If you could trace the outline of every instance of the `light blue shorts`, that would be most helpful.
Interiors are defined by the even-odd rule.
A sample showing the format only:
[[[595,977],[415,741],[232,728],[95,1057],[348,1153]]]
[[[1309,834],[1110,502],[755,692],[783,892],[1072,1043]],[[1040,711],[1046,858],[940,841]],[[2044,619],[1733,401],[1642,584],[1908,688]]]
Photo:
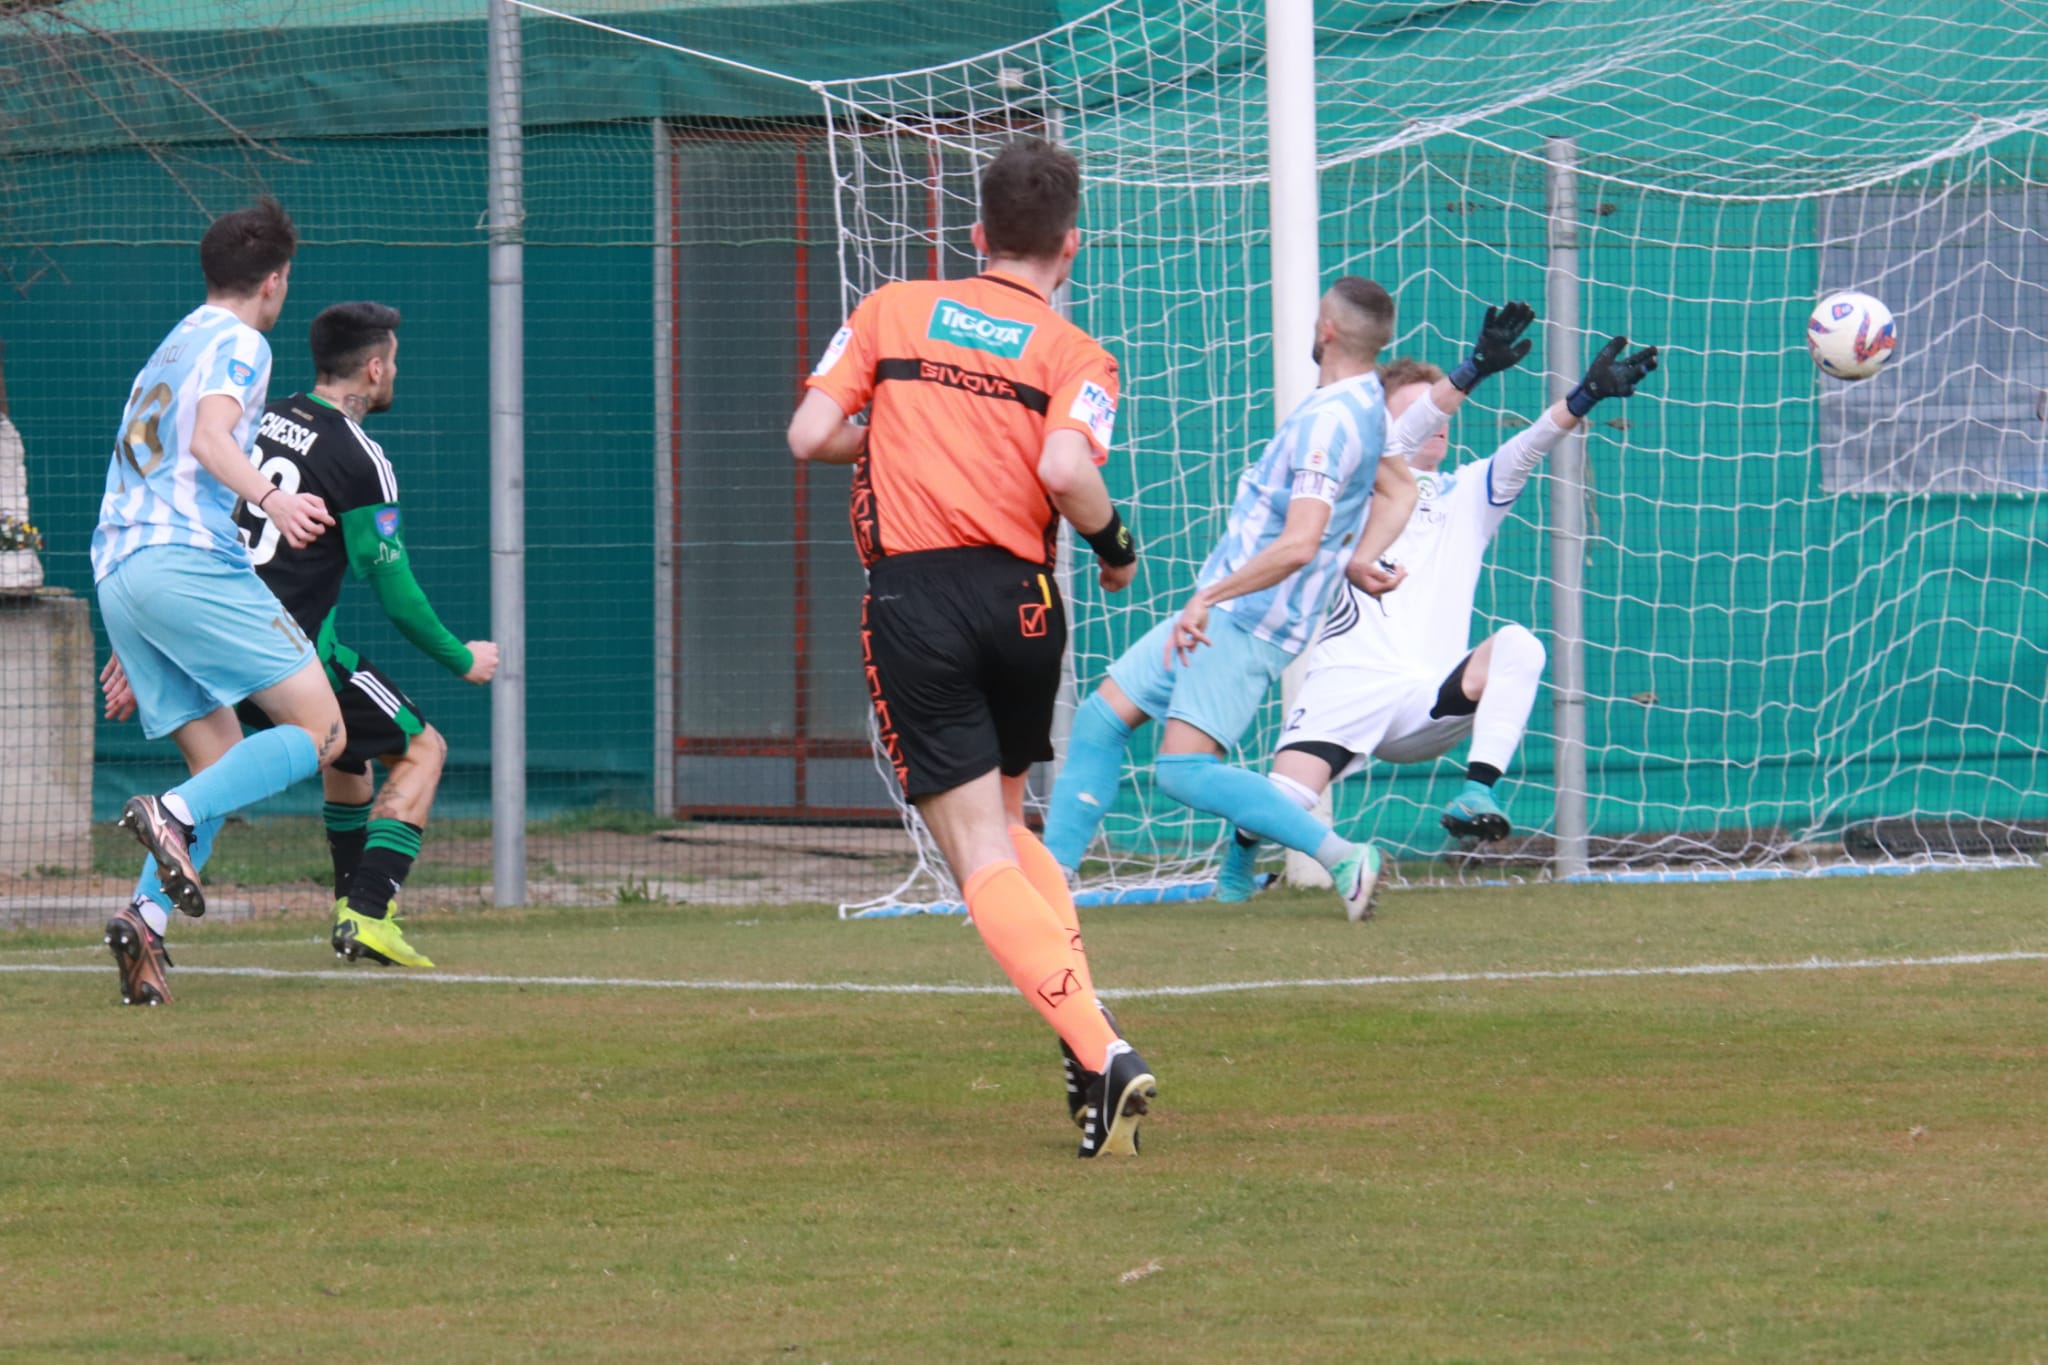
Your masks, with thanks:
[[[1110,666],[1109,676],[1133,703],[1151,717],[1181,720],[1214,739],[1227,751],[1236,744],[1294,655],[1245,631],[1230,611],[1213,610],[1208,620],[1209,645],[1197,647],[1184,665],[1177,657],[1170,669],[1164,661],[1175,618],[1159,623]]]
[[[188,722],[269,688],[317,660],[314,649],[276,597],[251,568],[235,565],[191,546],[167,545],[142,548],[121,561],[97,586],[98,601],[111,644],[129,679],[146,737],[163,738]]]

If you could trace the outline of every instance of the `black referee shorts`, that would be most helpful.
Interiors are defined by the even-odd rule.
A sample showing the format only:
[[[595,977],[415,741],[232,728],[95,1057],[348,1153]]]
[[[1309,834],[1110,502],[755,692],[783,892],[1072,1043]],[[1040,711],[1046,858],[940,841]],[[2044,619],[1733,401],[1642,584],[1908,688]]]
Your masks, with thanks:
[[[1053,756],[1050,734],[1067,630],[1064,608],[1049,567],[1031,564],[993,546],[916,552],[886,557],[871,567],[861,626],[864,663],[880,737],[907,798],[914,799],[950,791],[995,769],[1012,778]]]

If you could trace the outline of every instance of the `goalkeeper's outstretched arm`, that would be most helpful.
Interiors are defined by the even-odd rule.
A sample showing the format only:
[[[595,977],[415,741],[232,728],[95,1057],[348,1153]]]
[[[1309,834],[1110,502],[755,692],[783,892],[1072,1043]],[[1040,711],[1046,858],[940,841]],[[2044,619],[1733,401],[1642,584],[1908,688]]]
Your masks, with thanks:
[[[1614,336],[1604,345],[1573,390],[1563,400],[1550,406],[1532,425],[1509,440],[1494,454],[1489,473],[1488,501],[1498,509],[1513,503],[1538,465],[1562,437],[1577,427],[1597,403],[1607,398],[1632,396],[1641,381],[1658,367],[1657,348],[1652,346],[1625,356],[1626,336]]]
[[[1434,383],[1426,394],[1408,407],[1389,429],[1385,455],[1408,460],[1441,430],[1481,380],[1516,366],[1530,351],[1533,343],[1522,336],[1534,319],[1533,307],[1517,301],[1489,308],[1469,354],[1454,370]]]
[[[1534,310],[1526,303],[1515,301],[1488,309],[1470,353],[1452,372],[1434,382],[1429,391],[1408,407],[1389,429],[1385,450],[1376,475],[1374,497],[1364,529],[1346,569],[1347,578],[1363,592],[1376,597],[1399,586],[1406,570],[1383,568],[1379,561],[1403,530],[1419,496],[1410,465],[1411,458],[1448,423],[1450,417],[1482,379],[1516,366],[1530,351],[1533,343],[1522,336],[1534,319]]]

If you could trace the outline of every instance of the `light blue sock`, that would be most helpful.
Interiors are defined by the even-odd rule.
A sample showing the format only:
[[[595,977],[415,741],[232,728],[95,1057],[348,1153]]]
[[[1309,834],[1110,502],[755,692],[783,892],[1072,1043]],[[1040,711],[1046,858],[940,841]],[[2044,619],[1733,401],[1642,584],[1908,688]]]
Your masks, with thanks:
[[[161,885],[154,856],[147,856],[134,891],[134,899],[152,901],[164,914],[173,908]],[[194,838],[189,850],[196,868],[203,868],[209,857],[216,836],[224,821],[217,818],[196,826]],[[164,927],[153,922],[152,926],[160,934],[164,932]]]
[[[1220,817],[1242,829],[1315,858],[1326,868],[1334,868],[1354,851],[1354,846],[1297,804],[1265,777],[1221,762],[1212,755],[1161,755],[1154,764],[1158,788],[1180,803]]]
[[[1133,732],[1098,694],[1091,694],[1077,710],[1069,740],[1067,755],[1053,790],[1042,841],[1061,866],[1070,872],[1075,871],[1118,794],[1125,749]]]
[[[318,772],[318,753],[310,736],[295,725],[283,725],[243,738],[215,763],[166,794],[181,798],[190,810],[195,827],[227,815],[269,797]]]

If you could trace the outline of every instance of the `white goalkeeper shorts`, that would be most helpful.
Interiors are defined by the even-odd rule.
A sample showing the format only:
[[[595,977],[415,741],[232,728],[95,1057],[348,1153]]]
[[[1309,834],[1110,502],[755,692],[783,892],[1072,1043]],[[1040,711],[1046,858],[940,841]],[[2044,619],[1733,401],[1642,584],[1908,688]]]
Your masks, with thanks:
[[[1336,778],[1341,779],[1364,769],[1368,756],[1398,764],[1422,763],[1440,758],[1471,736],[1474,718],[1472,714],[1432,716],[1447,679],[1446,675],[1393,672],[1338,666],[1313,669],[1305,680],[1279,741],[1279,748],[1305,743],[1331,744],[1354,755]]]

